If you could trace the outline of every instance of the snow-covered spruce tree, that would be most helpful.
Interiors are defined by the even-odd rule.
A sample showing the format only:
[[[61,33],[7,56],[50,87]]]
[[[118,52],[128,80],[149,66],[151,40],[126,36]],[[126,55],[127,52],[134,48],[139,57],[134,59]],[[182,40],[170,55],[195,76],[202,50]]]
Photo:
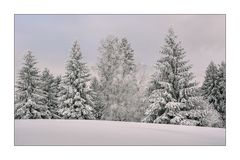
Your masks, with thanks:
[[[59,119],[60,117],[56,114],[58,114],[57,111],[58,105],[57,100],[57,96],[58,90],[57,92],[58,85],[55,81],[55,79],[54,77],[47,68],[45,68],[42,73],[41,78],[40,77],[41,82],[40,86],[43,92],[43,98],[41,99],[42,103],[43,104],[47,106],[49,111],[51,112],[51,118],[54,119]]]
[[[226,111],[225,113],[226,103],[226,87],[225,89],[226,82],[225,63],[222,62],[221,65],[217,66],[212,61],[207,68],[206,72],[205,79],[202,86],[202,94],[204,97],[204,98],[208,100],[210,104],[212,104],[216,110],[220,113],[225,124],[225,117]]]
[[[90,80],[89,76],[90,76],[89,72],[85,63],[82,62],[82,54],[80,51],[80,47],[78,41],[75,41],[71,50],[70,56],[67,62],[66,67],[66,71],[64,76],[60,85],[61,89],[59,95],[60,106],[58,111],[61,116],[65,119],[95,119],[94,114],[94,104],[92,101],[91,91],[89,87],[88,83]]]
[[[218,72],[219,86],[218,84],[219,90],[219,104],[217,108],[216,108],[217,110],[222,116],[224,123],[225,126],[226,124],[225,125],[226,121],[226,66],[225,62],[222,62],[219,66]]]
[[[101,54],[100,60],[98,66],[99,75],[99,79],[101,87],[101,96],[103,100],[104,104],[104,108],[103,112],[102,119],[124,121],[137,121],[134,119],[134,115],[137,108],[136,97],[138,90],[137,82],[135,77],[136,71],[136,67],[134,63],[134,52],[126,38],[120,40],[116,37],[110,36],[103,41],[99,50]]]
[[[205,79],[202,86],[203,95],[207,100],[208,98],[209,103],[211,103],[215,105],[217,105],[217,98],[216,98],[218,94],[217,83],[218,83],[218,69],[216,65],[212,62],[211,62],[207,68],[206,73]]]
[[[36,61],[34,56],[33,56],[31,51],[28,51],[26,55],[24,57],[24,61],[23,66],[21,69],[19,73],[18,79],[16,83],[15,100],[15,119],[46,119],[50,118],[50,113],[46,105],[44,105],[41,101],[43,98],[43,92],[41,89],[40,84],[40,80],[39,71],[36,67],[37,62]]]
[[[161,56],[157,63],[156,67],[157,71],[153,76],[149,90],[149,98],[150,106],[146,110],[145,114],[145,118],[142,120],[143,122],[172,124],[191,125],[201,125],[201,120],[206,114],[206,109],[202,97],[198,95],[197,83],[193,81],[194,77],[192,72],[190,70],[192,65],[188,65],[188,61],[184,59],[186,55],[185,51],[181,46],[181,42],[177,40],[177,37],[174,32],[173,29],[169,29],[168,34],[165,39],[165,44],[160,52]]]

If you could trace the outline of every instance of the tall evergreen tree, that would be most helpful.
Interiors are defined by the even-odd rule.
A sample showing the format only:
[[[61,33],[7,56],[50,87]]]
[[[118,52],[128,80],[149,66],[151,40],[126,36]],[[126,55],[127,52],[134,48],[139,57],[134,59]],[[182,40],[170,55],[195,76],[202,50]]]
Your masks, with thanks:
[[[48,110],[47,106],[41,103],[41,101],[43,97],[43,91],[41,90],[40,83],[39,71],[36,67],[37,62],[31,51],[28,51],[26,55],[24,57],[24,61],[22,69],[20,70],[16,86],[15,105],[15,118],[18,119],[35,119],[50,118],[50,113]]]
[[[216,110],[222,115],[222,118],[225,124],[226,104],[226,87],[225,89],[226,81],[225,64],[223,61],[220,65],[216,66],[212,61],[207,68],[206,72],[205,79],[202,86],[202,95],[203,95],[205,99],[207,99],[209,103],[213,105]]]
[[[209,102],[215,105],[217,105],[217,98],[216,98],[218,94],[218,88],[217,90],[218,84],[218,68],[212,61],[207,68],[206,73],[205,79],[203,83],[202,88],[203,94],[206,99],[208,99]]]
[[[222,115],[224,122],[225,125],[226,121],[225,123],[226,119],[226,66],[225,62],[222,62],[219,66],[218,74],[219,84],[218,82],[219,86],[218,84],[219,90],[219,106],[217,107],[217,111],[220,111],[218,112]]]
[[[46,67],[42,73],[41,78],[40,77],[41,82],[40,86],[43,91],[43,98],[41,99],[42,103],[48,107],[48,109],[51,113],[51,118],[55,119],[56,118],[60,118],[57,114],[58,103],[57,98],[57,90],[56,90],[58,86],[56,86],[55,79],[54,77]]]
[[[89,87],[88,83],[90,79],[89,77],[90,75],[88,70],[86,64],[82,62],[82,52],[81,54],[80,49],[79,42],[75,41],[71,50],[70,56],[68,62],[67,60],[66,68],[66,72],[63,78],[60,86],[61,90],[59,94],[60,96],[59,101],[60,99],[60,107],[59,111],[58,111],[61,116],[66,119],[95,119],[93,112],[94,104],[92,101],[91,91]]]
[[[184,50],[181,46],[181,42],[177,40],[177,37],[174,32],[173,29],[169,29],[168,34],[165,39],[165,44],[160,52],[161,58],[157,62],[156,68],[157,70],[152,79],[151,84],[149,88],[149,98],[150,106],[146,110],[145,117],[142,122],[166,123],[188,125],[201,125],[201,118],[203,118],[206,113],[204,104],[203,99],[199,96],[197,86],[196,88],[197,83],[193,81],[194,77],[193,73],[190,70],[192,67],[185,58],[186,54]]]

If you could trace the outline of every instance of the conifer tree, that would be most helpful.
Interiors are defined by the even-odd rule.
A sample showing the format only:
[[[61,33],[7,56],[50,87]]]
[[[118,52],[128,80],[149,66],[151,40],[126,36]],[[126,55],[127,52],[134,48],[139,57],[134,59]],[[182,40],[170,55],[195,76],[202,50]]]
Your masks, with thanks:
[[[28,51],[26,55],[24,57],[24,61],[23,66],[20,71],[19,74],[16,86],[15,103],[15,118],[18,119],[37,119],[50,118],[50,113],[48,109],[41,101],[43,98],[43,91],[41,90],[40,83],[39,71],[36,66],[37,63],[35,57],[33,56],[31,51]]]
[[[207,68],[206,72],[205,79],[202,86],[202,95],[203,95],[205,99],[207,99],[209,103],[213,105],[216,110],[220,113],[225,124],[226,104],[226,87],[225,89],[226,81],[225,64],[223,61],[220,65],[216,66],[212,61]]]
[[[70,56],[67,62],[66,67],[66,71],[64,76],[60,85],[61,89],[59,95],[60,107],[58,111],[61,116],[66,119],[95,119],[93,112],[94,104],[92,101],[93,97],[92,99],[91,91],[89,87],[88,83],[90,79],[89,77],[90,75],[86,65],[82,60],[82,52],[81,54],[80,49],[79,42],[75,41],[71,50]]]
[[[219,92],[219,106],[217,107],[217,111],[221,114],[224,122],[224,126],[225,125],[226,117],[226,66],[225,62],[222,62],[219,66],[218,72],[219,86],[218,84]]]
[[[193,73],[190,70],[192,67],[185,58],[186,54],[184,50],[181,46],[181,42],[177,40],[177,37],[174,32],[173,29],[169,29],[168,34],[165,39],[165,44],[160,52],[161,56],[157,63],[156,68],[156,72],[153,76],[149,90],[149,98],[150,106],[146,109],[145,118],[141,121],[146,122],[179,124],[184,125],[201,125],[201,120],[206,113],[205,106],[202,98],[199,94],[197,87],[196,88],[197,83],[193,81],[194,77]]]
[[[217,86],[218,88],[218,69],[216,65],[212,62],[211,62],[207,68],[206,73],[205,79],[202,86],[203,94],[206,99],[208,99],[209,102],[215,105],[217,105],[217,101],[216,97],[218,93]]]
[[[57,96],[57,90],[56,90],[58,86],[56,86],[55,79],[54,77],[46,67],[42,73],[40,80],[41,80],[41,85],[40,85],[43,92],[43,98],[41,100],[43,104],[47,106],[51,114],[51,118],[55,119],[56,118],[60,118],[57,114],[58,103]]]

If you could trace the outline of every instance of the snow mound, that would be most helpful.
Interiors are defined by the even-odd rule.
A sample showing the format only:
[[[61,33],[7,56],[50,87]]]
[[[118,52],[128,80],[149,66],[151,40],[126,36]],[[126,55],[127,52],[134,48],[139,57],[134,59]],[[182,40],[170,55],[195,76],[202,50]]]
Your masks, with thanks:
[[[219,128],[197,127],[190,126],[172,125],[142,123],[125,122],[107,121],[85,120],[15,120],[15,145],[226,145],[225,136],[225,129]]]

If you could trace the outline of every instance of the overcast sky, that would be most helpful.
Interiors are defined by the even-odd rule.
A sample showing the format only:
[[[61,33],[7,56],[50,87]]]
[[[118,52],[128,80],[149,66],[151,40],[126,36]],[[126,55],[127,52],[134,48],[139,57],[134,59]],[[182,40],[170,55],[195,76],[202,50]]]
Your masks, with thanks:
[[[55,75],[64,73],[65,62],[68,56],[72,44],[74,40],[79,40],[84,59],[89,65],[93,65],[97,63],[99,54],[98,50],[101,40],[109,35],[112,35],[127,38],[135,51],[135,55],[136,63],[146,64],[150,67],[154,66],[159,56],[159,51],[164,42],[165,35],[170,27],[174,29],[186,52],[187,58],[193,66],[193,70],[197,81],[202,82],[204,78],[206,66],[212,61],[219,63],[225,60],[225,15],[15,15],[15,70],[18,72],[23,61],[23,56],[27,49],[31,50],[37,59],[39,68],[42,69],[45,67],[49,68]]]

